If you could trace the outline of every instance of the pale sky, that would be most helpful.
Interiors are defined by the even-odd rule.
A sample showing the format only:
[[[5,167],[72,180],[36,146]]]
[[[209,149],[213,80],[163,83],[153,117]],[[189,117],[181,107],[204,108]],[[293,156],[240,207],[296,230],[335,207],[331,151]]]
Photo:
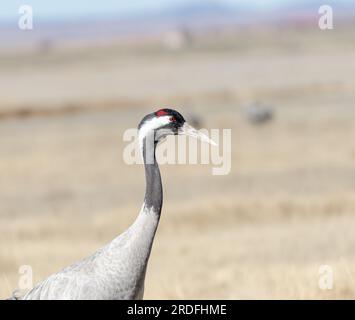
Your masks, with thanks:
[[[26,4],[32,6],[34,15],[41,19],[59,19],[83,17],[122,16],[129,14],[139,14],[144,12],[148,13],[153,12],[158,12],[180,3],[198,1],[206,1],[204,0],[74,0],[70,1],[50,0],[0,0],[0,23],[13,20],[18,18],[18,8],[22,5]],[[294,2],[298,3],[303,0],[211,0],[209,1],[223,2],[231,5],[240,4],[246,5],[255,9],[266,10],[273,7],[283,5],[290,2]],[[337,3],[344,3],[355,2],[355,0],[336,0]],[[331,2],[334,3],[334,0],[328,0],[327,3]]]
[[[31,6],[37,16],[42,19],[65,18],[85,16],[105,16],[109,15],[116,16],[146,12],[158,12],[180,3],[196,1],[199,0],[112,0],[75,0],[71,1],[49,0],[0,0],[0,17],[7,19],[17,18],[19,6],[26,4]],[[228,4],[243,3],[250,5],[263,6],[263,7],[286,1],[276,0],[216,0],[216,2],[221,1]]]

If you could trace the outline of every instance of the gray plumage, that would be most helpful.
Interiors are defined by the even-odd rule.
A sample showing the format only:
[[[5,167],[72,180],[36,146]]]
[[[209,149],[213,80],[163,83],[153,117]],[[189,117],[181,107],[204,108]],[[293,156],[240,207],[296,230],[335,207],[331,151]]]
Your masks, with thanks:
[[[164,139],[167,135],[186,134],[210,143],[214,144],[209,138],[188,125],[183,117],[177,111],[169,109],[162,109],[144,117],[139,126],[139,139],[145,167],[146,183],[146,191],[143,206],[138,216],[129,229],[89,257],[68,267],[44,280],[22,297],[13,296],[12,299],[35,300],[53,299],[88,300],[106,300],[143,299],[145,275],[153,242],[160,218],[163,199],[162,183],[158,164],[155,155],[155,150],[158,142]]]
[[[127,231],[116,238],[109,244],[98,250],[94,254],[83,260],[74,264],[51,276],[37,285],[20,299],[27,300],[107,300],[142,299],[144,292],[144,284],[147,265],[156,231],[160,217],[162,205],[162,186],[159,168],[155,156],[156,141],[150,147],[153,158],[152,163],[146,163],[146,148],[145,135],[149,134],[157,128],[150,130],[145,130],[144,141],[142,145],[142,151],[145,164],[146,180],[146,192],[143,206],[137,218]],[[153,117],[144,118],[145,122]],[[17,299],[14,295],[13,299]]]
[[[108,300],[139,299],[143,299],[145,273],[155,233],[159,219],[158,215],[151,209],[143,207],[139,215],[133,225],[125,232],[114,240],[108,245],[98,250],[91,256],[64,269],[60,272],[51,276],[36,286],[21,299],[28,300],[51,300],[56,299],[67,300]]]

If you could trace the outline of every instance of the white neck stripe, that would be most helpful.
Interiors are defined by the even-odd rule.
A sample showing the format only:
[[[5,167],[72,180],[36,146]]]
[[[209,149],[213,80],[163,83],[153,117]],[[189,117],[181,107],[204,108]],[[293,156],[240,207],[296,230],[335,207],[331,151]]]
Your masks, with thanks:
[[[148,134],[150,132],[154,130],[164,126],[170,123],[170,117],[168,116],[161,116],[159,117],[155,117],[143,123],[144,124],[140,127],[138,135],[141,152],[143,152],[143,143],[144,139]]]

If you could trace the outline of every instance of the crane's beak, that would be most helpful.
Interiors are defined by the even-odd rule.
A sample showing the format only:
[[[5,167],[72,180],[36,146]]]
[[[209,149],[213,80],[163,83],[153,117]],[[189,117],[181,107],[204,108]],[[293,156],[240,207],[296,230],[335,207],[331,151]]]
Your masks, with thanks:
[[[190,136],[202,141],[210,144],[214,146],[217,146],[217,143],[216,143],[207,136],[188,124],[186,121],[183,126],[179,129],[179,134],[184,135]]]

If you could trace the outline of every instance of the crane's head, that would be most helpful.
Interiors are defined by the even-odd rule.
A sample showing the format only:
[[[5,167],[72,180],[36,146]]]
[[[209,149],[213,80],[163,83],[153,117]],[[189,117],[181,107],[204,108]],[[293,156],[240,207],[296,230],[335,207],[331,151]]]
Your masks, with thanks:
[[[139,131],[139,139],[142,146],[143,140],[150,136],[155,143],[160,142],[169,135],[184,135],[191,136],[200,140],[211,144],[216,146],[216,143],[211,140],[204,134],[200,132],[188,124],[180,113],[174,110],[170,109],[161,109],[144,117],[138,127]]]

